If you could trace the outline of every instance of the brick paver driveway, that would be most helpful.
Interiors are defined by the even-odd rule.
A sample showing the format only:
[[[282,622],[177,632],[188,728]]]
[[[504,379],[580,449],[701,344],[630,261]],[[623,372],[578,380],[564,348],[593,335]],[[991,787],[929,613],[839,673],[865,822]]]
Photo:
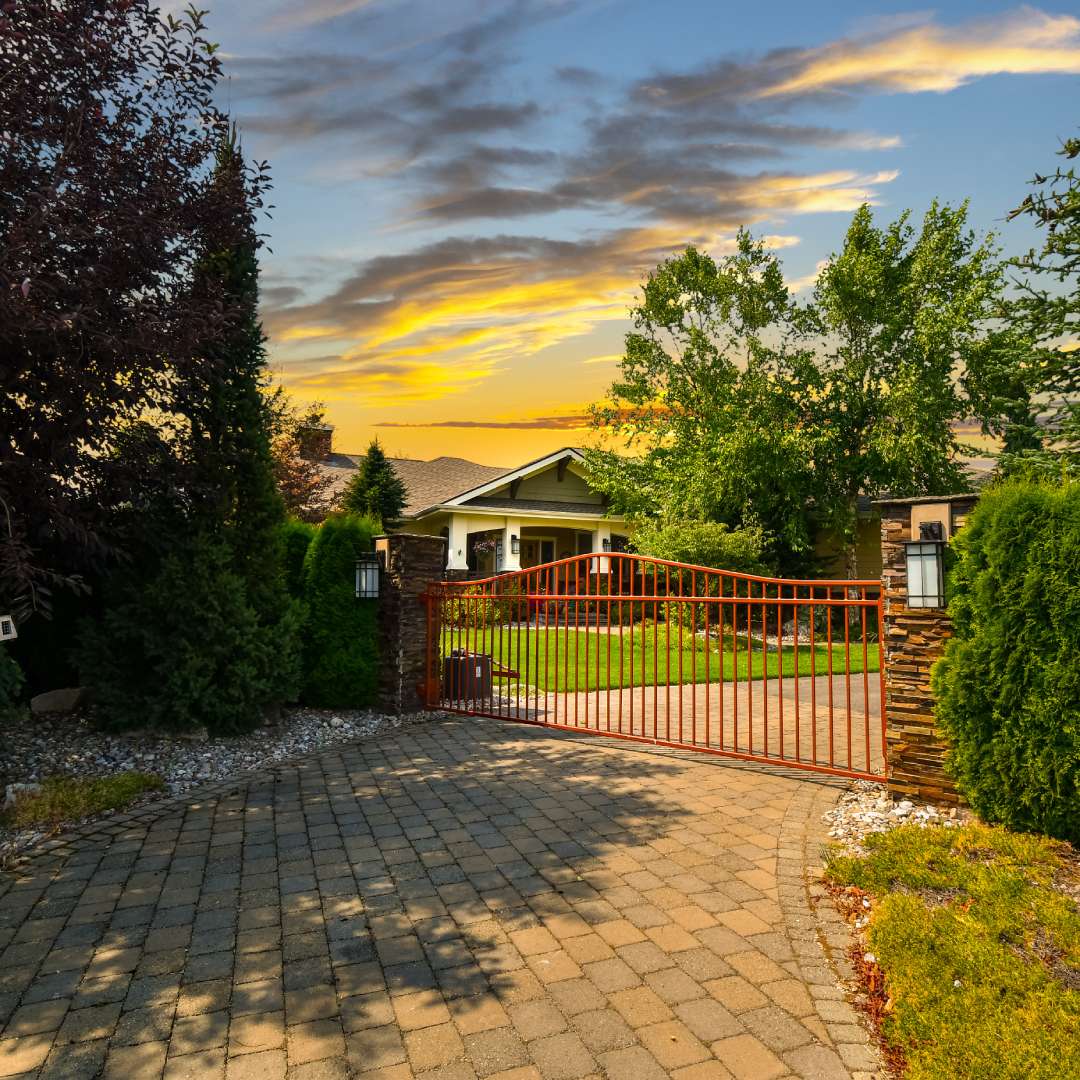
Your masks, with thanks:
[[[817,822],[838,789],[804,777],[650,752],[493,721],[433,720],[385,737],[325,753],[63,840],[0,885],[0,1076],[156,1078],[440,1078],[649,1080],[669,1076],[687,1080],[847,1077],[873,1068],[873,1057],[823,953],[802,877],[807,853],[817,858]]]

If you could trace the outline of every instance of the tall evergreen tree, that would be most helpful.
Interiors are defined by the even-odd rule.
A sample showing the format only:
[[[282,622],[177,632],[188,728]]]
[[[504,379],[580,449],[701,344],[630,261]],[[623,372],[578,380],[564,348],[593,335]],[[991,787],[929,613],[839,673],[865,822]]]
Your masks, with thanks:
[[[120,727],[149,721],[166,728],[202,723],[219,732],[244,730],[258,723],[266,709],[294,695],[299,681],[298,611],[285,586],[280,534],[285,509],[276,488],[270,446],[270,409],[265,392],[265,342],[257,316],[258,288],[256,213],[240,151],[233,135],[220,148],[214,180],[233,212],[227,226],[204,236],[195,287],[199,294],[216,297],[231,317],[219,331],[204,341],[194,362],[180,367],[184,423],[161,452],[175,455],[188,487],[159,483],[144,501],[150,512],[138,515],[139,558],[111,583],[107,612],[82,649],[81,665],[97,688],[103,723]]]
[[[346,512],[378,518],[385,527],[400,518],[406,502],[407,492],[404,484],[394,470],[377,439],[372,441],[361,462],[357,473],[350,481],[341,497],[341,506]]]

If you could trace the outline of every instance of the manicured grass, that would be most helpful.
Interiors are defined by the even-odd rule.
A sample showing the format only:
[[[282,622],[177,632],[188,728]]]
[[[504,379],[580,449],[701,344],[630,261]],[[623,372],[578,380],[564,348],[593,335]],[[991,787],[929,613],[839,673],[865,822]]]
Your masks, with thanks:
[[[568,630],[528,627],[500,627],[459,632],[448,628],[443,635],[444,654],[457,647],[492,654],[496,663],[518,672],[520,682],[554,692],[601,689],[631,686],[745,680],[749,670],[754,677],[795,674],[796,666],[795,647],[785,645],[779,654],[773,646],[763,654],[760,640],[750,639],[751,659],[747,659],[747,637],[740,634],[733,654],[733,634],[726,631],[722,657],[718,639],[705,640],[684,632],[681,649],[677,629],[647,624],[612,629]],[[799,644],[797,665],[800,675],[829,674],[828,648],[820,644],[812,651],[808,645]],[[846,669],[843,644],[833,647],[832,671],[841,674]],[[863,672],[862,643],[850,649],[850,671]],[[877,642],[867,645],[867,671],[877,672],[879,655]]]
[[[999,827],[976,825],[955,829],[905,827],[867,839],[867,857],[833,857],[826,874],[836,884],[855,888],[841,894],[842,901],[861,889],[873,898],[867,943],[884,976],[884,991],[877,994],[884,1038],[892,1051],[907,1061],[907,1080],[1051,1080],[1080,1076],[1080,918],[1075,901],[1051,883],[1080,885],[1076,856],[1067,846],[1042,837],[1011,833]]]
[[[160,777],[135,771],[126,771],[113,776],[85,778],[69,777],[52,777],[43,781],[41,793],[22,798],[10,809],[0,814],[0,825],[11,828],[39,825],[55,825],[111,810],[127,808],[138,796],[148,791],[163,790],[164,784]]]

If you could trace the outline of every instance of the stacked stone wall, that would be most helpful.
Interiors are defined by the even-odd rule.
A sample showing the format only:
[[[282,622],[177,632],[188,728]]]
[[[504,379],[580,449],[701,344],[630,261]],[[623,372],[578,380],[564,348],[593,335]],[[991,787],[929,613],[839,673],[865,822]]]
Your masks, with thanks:
[[[944,766],[947,743],[937,728],[933,711],[934,703],[930,685],[930,671],[952,633],[952,623],[945,609],[909,608],[905,543],[918,538],[912,536],[912,501],[881,502],[882,588],[884,627],[881,644],[884,669],[886,722],[886,748],[889,789],[895,796],[953,806],[962,800]],[[943,519],[948,521],[951,534],[960,527],[975,501],[975,496],[958,496],[941,503]]]

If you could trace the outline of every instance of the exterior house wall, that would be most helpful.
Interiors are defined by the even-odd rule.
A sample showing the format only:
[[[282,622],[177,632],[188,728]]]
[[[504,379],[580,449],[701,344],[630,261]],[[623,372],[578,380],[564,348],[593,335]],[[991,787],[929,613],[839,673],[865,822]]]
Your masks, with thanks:
[[[601,496],[589,488],[584,478],[577,474],[570,467],[565,471],[563,481],[557,479],[557,467],[553,467],[531,476],[523,477],[517,492],[517,498],[563,502],[579,502],[591,507],[601,507],[602,502]]]

